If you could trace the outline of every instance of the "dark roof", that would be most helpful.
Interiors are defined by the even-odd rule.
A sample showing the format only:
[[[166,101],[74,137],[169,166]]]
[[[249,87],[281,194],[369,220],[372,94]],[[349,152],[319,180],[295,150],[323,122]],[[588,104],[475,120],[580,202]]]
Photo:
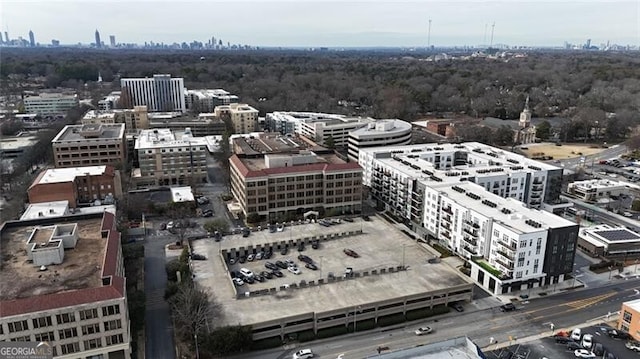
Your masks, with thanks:
[[[488,126],[489,127],[498,128],[505,125],[515,130],[519,129],[519,121],[517,120],[504,120],[497,118],[489,117],[485,117],[480,123],[480,125]]]
[[[613,242],[618,241],[632,240],[636,240],[640,239],[640,235],[627,229],[620,229],[616,230],[611,230],[595,231],[594,233],[608,240]]]

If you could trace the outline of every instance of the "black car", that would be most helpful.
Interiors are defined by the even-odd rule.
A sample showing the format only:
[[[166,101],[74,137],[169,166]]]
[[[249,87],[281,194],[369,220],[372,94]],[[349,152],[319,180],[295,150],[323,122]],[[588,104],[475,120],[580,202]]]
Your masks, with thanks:
[[[512,303],[508,303],[501,306],[500,307],[500,311],[505,312],[515,311],[516,309],[515,305]]]
[[[612,338],[626,340],[628,340],[632,338],[630,334],[629,333],[614,329],[611,329],[607,331],[607,334]]]
[[[277,229],[275,225],[270,225],[269,228],[269,232],[271,233],[275,233]]]
[[[280,268],[285,269],[288,267],[287,264],[281,261],[276,261],[276,266]]]
[[[463,312],[464,310],[463,306],[459,303],[451,303],[450,306],[455,310],[458,312]]]
[[[305,246],[304,242],[299,242],[298,247],[297,245],[297,249],[300,253],[301,252],[305,250]]]
[[[562,344],[566,344],[573,341],[572,339],[566,336],[559,335],[555,335],[554,338],[556,342],[557,343]]]
[[[281,251],[281,253],[280,251],[281,255],[286,255],[288,252],[288,247],[284,247]]]
[[[300,254],[297,258],[301,261],[307,263],[313,263],[313,260],[309,257],[305,255]]]
[[[581,345],[578,343],[572,341],[567,343],[567,349],[571,351],[574,351],[579,349],[583,349],[582,345]]]
[[[315,264],[311,263],[308,263],[304,266],[307,268],[313,270],[317,270],[318,268]]]
[[[253,277],[245,276],[242,278],[245,283],[253,284],[255,282]]]
[[[206,256],[199,254],[194,253],[190,256],[192,260],[206,260]]]
[[[314,240],[313,242],[312,240],[312,249],[318,249],[319,247],[319,242],[318,240]]]
[[[238,260],[238,262],[242,264],[245,263],[247,258],[245,257],[247,256],[242,255],[244,256],[240,256]]]
[[[271,258],[273,254],[272,250],[269,250],[265,252],[263,256],[263,259],[269,259]]]
[[[283,273],[281,271],[277,270],[273,270],[272,273],[274,276],[279,277],[283,277]]]
[[[273,274],[271,272],[263,271],[260,274],[260,276],[265,278],[267,279],[271,279],[273,278]]]
[[[343,220],[347,222],[353,222],[355,221],[351,218],[344,218]]]
[[[263,282],[266,281],[266,277],[265,279],[263,276],[258,274],[254,276],[254,279],[259,282]]]
[[[600,356],[604,355],[605,349],[601,343],[594,343],[592,352],[596,355],[599,356]]]
[[[275,270],[279,267],[277,265],[271,262],[267,262],[266,261],[265,266],[268,269]]]

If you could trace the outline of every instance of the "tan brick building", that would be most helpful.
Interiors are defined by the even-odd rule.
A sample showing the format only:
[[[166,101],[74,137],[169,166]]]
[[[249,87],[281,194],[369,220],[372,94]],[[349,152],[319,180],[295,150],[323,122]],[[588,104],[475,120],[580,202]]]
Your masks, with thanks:
[[[37,203],[67,200],[71,208],[75,208],[78,204],[93,202],[97,200],[103,201],[110,198],[121,198],[122,194],[120,171],[114,169],[113,166],[104,165],[102,166],[95,166],[49,169],[42,171],[28,189],[29,203]]]
[[[97,165],[110,165],[118,167],[125,163],[127,158],[125,140],[125,124],[88,124],[86,125],[68,125],[64,127],[52,141],[55,167],[75,167]]]
[[[246,104],[242,104],[234,103],[235,104],[224,105],[216,107],[214,113],[219,118],[230,121],[236,134],[240,134],[252,132],[256,130],[258,122],[258,110]]]
[[[630,300],[632,301],[623,302],[621,309],[617,328],[621,330],[629,333],[635,340],[640,341],[640,299]]]

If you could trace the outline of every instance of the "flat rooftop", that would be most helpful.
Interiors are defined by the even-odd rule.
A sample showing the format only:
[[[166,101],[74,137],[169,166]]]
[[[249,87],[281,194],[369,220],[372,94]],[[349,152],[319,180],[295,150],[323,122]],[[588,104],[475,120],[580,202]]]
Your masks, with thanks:
[[[317,224],[303,224],[285,227],[283,231],[272,233],[268,230],[253,232],[246,239],[239,234],[224,237],[219,243],[208,239],[194,241],[194,252],[207,256],[207,261],[193,261],[195,280],[204,287],[209,289],[216,302],[221,304],[222,314],[218,325],[248,325],[307,313],[346,309],[352,310],[359,305],[410,295],[442,290],[459,285],[470,284],[469,280],[445,263],[428,264],[426,259],[438,255],[435,251],[409,238],[395,227],[378,217],[371,217],[370,223],[356,217],[353,223],[346,222],[328,227]],[[296,275],[282,269],[284,277],[271,279],[263,283],[247,284],[237,288],[239,293],[297,283],[302,280],[313,281],[326,277],[330,271],[336,276],[342,276],[348,266],[359,272],[404,265],[408,267],[407,271],[367,276],[310,287],[280,291],[273,294],[237,299],[228,271],[244,267],[258,273],[265,270],[265,260],[228,265],[219,254],[221,250],[229,250],[240,247],[261,246],[307,237],[363,230],[363,234],[341,238],[321,241],[319,249],[313,250],[309,244],[302,253],[312,258],[319,268],[316,272],[306,268],[297,258],[299,252],[293,248],[287,255],[281,255],[279,250],[274,250],[274,255],[269,261],[273,262],[290,258],[299,264],[302,274]],[[347,247],[359,253],[360,258],[352,258],[342,252]]]
[[[631,241],[640,239],[640,235],[625,228],[623,229],[616,229],[600,231],[595,231],[594,233],[606,239],[611,242],[622,241]]]
[[[600,189],[605,189],[619,187],[627,187],[627,183],[623,182],[606,179],[595,179],[593,180],[589,180],[572,182],[570,185],[578,188],[585,189],[593,189],[591,188]]]
[[[101,228],[102,218],[94,218],[90,219],[79,219],[74,222],[64,222],[67,223],[78,223],[77,227],[79,238],[75,248],[70,250],[65,250],[64,263],[57,265],[49,265],[46,271],[41,271],[28,260],[25,245],[29,235],[34,229],[47,226],[35,225],[28,225],[6,229],[1,232],[0,244],[2,251],[0,262],[2,273],[0,277],[0,300],[4,301],[41,295],[102,286],[102,267],[107,245],[107,240],[101,238]]]
[[[308,150],[319,149],[326,150],[325,148],[311,141],[300,136],[292,135],[282,135],[278,133],[264,133],[254,136],[240,136],[232,138],[233,152],[240,156],[254,156],[267,154],[288,153],[295,153],[301,150]]]
[[[18,137],[10,137],[6,136],[0,140],[0,152],[13,151],[26,148],[31,146],[38,142],[38,138],[36,136]]]
[[[107,168],[106,164],[101,166],[87,166],[81,167],[59,168],[48,169],[44,171],[42,175],[37,178],[34,182],[34,184],[38,184],[61,183],[74,181],[75,178],[79,176],[95,176],[104,174],[107,172]]]
[[[135,149],[159,148],[178,147],[207,145],[205,137],[192,137],[181,131],[172,131],[167,128],[159,128],[157,129],[142,130],[135,142]]]
[[[328,154],[316,155],[315,158],[316,162],[297,165],[286,167],[294,172],[297,167],[301,169],[305,166],[313,165],[338,164],[342,164],[346,163],[345,161],[335,154],[331,153],[332,154]],[[268,169],[266,162],[264,158],[240,158],[243,164],[251,171],[259,171],[263,170]],[[279,167],[271,167],[272,170]],[[291,154],[291,156],[295,156],[297,154]],[[286,168],[282,166],[278,168]]]
[[[108,139],[122,139],[124,135],[125,124],[86,124],[84,125],[68,125],[64,127],[52,141],[52,143],[64,141],[76,141]]]
[[[312,123],[319,122],[324,123],[329,126],[334,125],[353,123],[367,123],[375,121],[375,119],[368,117],[354,117],[338,114],[321,113],[311,112],[274,112],[268,114],[269,117],[281,121],[285,121],[294,123],[297,122],[303,122]]]
[[[69,201],[65,200],[61,201],[57,201],[37,203],[29,204],[27,208],[19,220],[24,220],[41,218],[46,217],[59,217],[64,215],[68,213],[69,209]]]

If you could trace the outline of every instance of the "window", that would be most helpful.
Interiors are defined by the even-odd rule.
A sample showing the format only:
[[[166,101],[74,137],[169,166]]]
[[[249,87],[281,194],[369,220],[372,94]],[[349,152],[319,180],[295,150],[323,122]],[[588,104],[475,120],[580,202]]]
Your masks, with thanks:
[[[68,338],[77,337],[77,329],[75,328],[70,328],[66,329],[62,329],[58,331],[59,337],[61,340],[64,339]]]
[[[123,335],[121,334],[116,334],[118,335],[107,336],[106,339],[106,345],[113,345],[123,343]]]
[[[518,271],[517,273],[516,271],[516,278],[521,278],[522,276],[522,271]]]
[[[8,325],[9,333],[13,333],[28,330],[28,324],[27,320],[22,320],[20,321],[12,322],[8,323]]]
[[[35,341],[38,342],[50,342],[54,341],[54,332],[52,331],[47,332],[39,333],[35,334]]]
[[[623,317],[623,321],[629,323],[631,322],[632,318],[632,314],[630,312],[626,311],[624,311]]]
[[[120,314],[120,309],[119,305],[112,305],[110,306],[102,307],[103,317],[113,315]]]
[[[494,237],[498,238],[500,237],[500,233],[496,228],[493,233]]]
[[[540,254],[541,250],[541,238],[538,238],[536,248],[536,254]]]
[[[96,308],[92,308],[94,309],[89,309],[80,311],[80,320],[84,320],[96,318],[98,317],[98,313]]]
[[[526,247],[527,243],[526,240],[521,240],[520,243],[519,247],[522,248]]]
[[[84,335],[88,335],[98,333],[100,332],[100,327],[99,323],[93,323],[95,324],[91,324],[82,326],[82,334]]]
[[[75,343],[63,344],[61,346],[61,353],[64,354],[68,354],[75,353],[80,351],[79,344],[78,342],[73,342]]]
[[[57,323],[59,324],[75,322],[75,313],[62,313],[64,314],[60,314],[56,315]]]
[[[52,320],[50,316],[46,316],[48,317],[42,317],[33,319],[33,328],[40,328],[50,326],[52,325]]]
[[[25,336],[17,337],[11,339],[11,341],[16,342],[30,342],[31,340],[31,336],[29,335]]]
[[[84,349],[86,350],[90,349],[94,349],[102,347],[102,343],[101,338],[97,338],[95,339],[85,340],[84,343]]]

